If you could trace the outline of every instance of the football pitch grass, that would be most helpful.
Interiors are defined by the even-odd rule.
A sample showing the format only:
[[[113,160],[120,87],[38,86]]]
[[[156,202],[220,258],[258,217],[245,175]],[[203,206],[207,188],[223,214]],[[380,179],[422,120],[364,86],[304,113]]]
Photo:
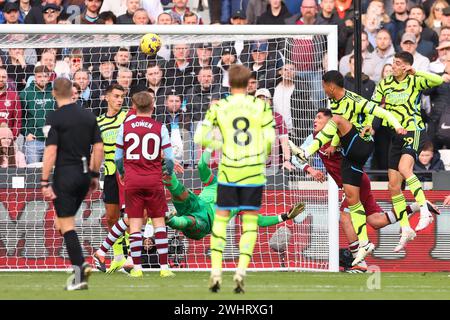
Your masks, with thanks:
[[[97,272],[93,273],[89,281],[89,290],[73,292],[67,292],[63,290],[68,274],[64,272],[0,272],[0,299],[85,299],[89,300],[106,299],[191,300],[232,300],[237,299],[254,300],[349,299],[450,299],[450,273],[380,273],[379,282],[375,281],[374,274],[318,273],[308,272],[249,272],[245,284],[246,293],[242,295],[232,294],[233,284],[231,271],[224,273],[221,291],[215,295],[207,290],[209,273],[205,272],[177,272],[175,278],[160,278],[158,272],[147,272],[142,279],[129,278],[127,275],[119,273],[108,275]],[[368,289],[378,285],[380,289]],[[372,284],[367,286],[368,280]]]

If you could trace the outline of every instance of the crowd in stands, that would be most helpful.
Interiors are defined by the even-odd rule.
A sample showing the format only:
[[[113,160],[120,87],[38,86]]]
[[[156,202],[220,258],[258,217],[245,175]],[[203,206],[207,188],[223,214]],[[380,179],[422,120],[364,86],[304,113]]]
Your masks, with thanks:
[[[147,57],[135,47],[71,48],[64,49],[42,48],[34,49],[10,48],[0,49],[0,123],[2,167],[11,166],[21,167],[41,162],[45,137],[43,130],[46,117],[55,107],[51,93],[52,81],[57,77],[70,78],[74,84],[74,100],[97,115],[105,112],[104,90],[114,82],[126,88],[125,106],[129,107],[131,95],[142,90],[149,91],[155,95],[157,119],[167,124],[174,141],[178,141],[178,155],[188,166],[196,156],[191,146],[192,134],[210,104],[228,96],[228,69],[231,64],[238,63],[249,67],[253,74],[247,91],[254,96],[259,88],[260,97],[269,100],[277,114],[280,140],[287,134],[298,139],[306,137],[316,110],[327,104],[321,85],[321,75],[326,68],[326,38],[315,37],[285,41],[277,39],[207,43],[164,45],[155,57]],[[355,67],[352,0],[270,0],[172,0],[0,0],[0,24],[157,24],[161,25],[178,24],[202,25],[207,20],[212,24],[338,25],[339,70],[345,77],[345,88],[355,90]],[[417,170],[444,170],[438,149],[450,149],[450,6],[447,0],[362,0],[362,96],[370,100],[377,83],[392,72],[391,63],[396,52],[407,51],[414,55],[414,69],[444,75],[444,85],[424,92],[422,99],[422,113],[426,121],[430,141],[417,163]],[[373,169],[387,169],[390,131],[378,123],[374,123],[376,148],[368,166]],[[288,156],[289,149],[280,143],[278,154],[279,167]],[[6,160],[5,155],[15,154],[14,160]],[[209,11],[208,19],[197,13]]]

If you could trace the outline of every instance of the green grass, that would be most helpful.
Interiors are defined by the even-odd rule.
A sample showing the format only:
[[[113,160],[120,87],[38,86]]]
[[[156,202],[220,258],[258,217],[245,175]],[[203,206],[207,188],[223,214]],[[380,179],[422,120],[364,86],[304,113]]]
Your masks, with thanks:
[[[283,299],[287,300],[292,299],[450,299],[450,273],[381,273],[381,290],[369,290],[366,284],[371,274],[349,274],[278,272],[249,272],[246,281],[246,295],[236,295],[232,293],[233,286],[232,273],[225,273],[221,293],[213,294],[207,290],[208,282],[208,272],[178,272],[175,278],[169,279],[161,279],[158,273],[146,273],[143,279],[132,279],[123,274],[108,275],[100,273],[94,273],[91,277],[89,283],[89,291],[65,292],[63,288],[68,274],[63,272],[28,272],[0,273],[0,299],[154,299],[163,299],[167,300],[188,299],[221,299],[263,299],[270,300]]]

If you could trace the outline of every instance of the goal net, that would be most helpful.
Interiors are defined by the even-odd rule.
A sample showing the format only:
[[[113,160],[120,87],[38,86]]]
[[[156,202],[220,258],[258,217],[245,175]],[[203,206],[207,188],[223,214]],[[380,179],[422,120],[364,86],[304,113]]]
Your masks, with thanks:
[[[51,95],[51,82],[56,77],[66,77],[76,82],[74,96],[79,104],[98,115],[106,112],[105,88],[116,82],[127,89],[123,107],[129,107],[132,94],[144,90],[154,92],[156,102],[155,117],[168,126],[177,161],[184,167],[185,173],[178,176],[186,187],[199,194],[202,187],[196,168],[202,150],[193,143],[193,132],[211,104],[229,95],[228,69],[231,64],[238,63],[249,67],[253,74],[248,93],[270,96],[277,119],[277,139],[267,163],[267,183],[263,198],[262,216],[275,216],[287,212],[296,202],[306,202],[306,210],[294,220],[260,228],[250,270],[307,270],[338,271],[338,192],[334,182],[328,181],[319,188],[303,172],[283,170],[283,159],[287,156],[286,140],[290,137],[298,146],[312,131],[312,123],[317,109],[327,105],[320,85],[323,71],[337,68],[337,38],[335,28],[330,26],[166,26],[106,26],[60,25],[56,27],[23,25],[4,28],[0,32],[0,123],[2,135],[2,167],[0,171],[0,270],[42,270],[65,269],[71,265],[62,239],[55,227],[55,213],[52,204],[43,200],[39,186],[44,140],[42,129],[46,117],[55,107]],[[100,245],[108,232],[100,189],[86,199],[76,216],[76,225],[85,256],[90,261],[93,253]],[[209,236],[201,240],[189,240],[181,232],[169,229],[169,259],[172,267],[182,270],[202,270],[210,267]],[[230,221],[227,231],[227,244],[224,254],[224,268],[235,268],[239,255],[240,215]],[[142,35],[149,32],[159,34],[163,45],[155,58],[144,55],[138,48]],[[144,252],[148,268],[158,267],[154,248],[150,244]],[[210,166],[215,172],[221,155],[217,152],[212,155]],[[6,152],[14,153],[14,160],[5,156]],[[314,165],[321,167],[320,160],[314,159]],[[144,236],[151,238],[151,231]]]

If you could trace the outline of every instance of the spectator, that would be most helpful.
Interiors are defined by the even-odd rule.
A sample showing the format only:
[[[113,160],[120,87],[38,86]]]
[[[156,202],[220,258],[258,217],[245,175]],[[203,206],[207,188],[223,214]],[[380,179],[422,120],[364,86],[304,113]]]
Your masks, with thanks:
[[[146,10],[147,13],[150,20],[150,24],[155,24],[159,15],[163,12],[163,8],[160,0],[142,0],[142,8]]]
[[[383,67],[381,74],[381,78],[379,79],[383,79],[387,77],[392,75],[393,70],[392,68],[392,64],[388,63],[386,63]]]
[[[140,5],[140,0],[126,0],[126,5],[127,9],[126,13],[117,17],[117,23],[120,24],[133,24],[133,16],[137,9],[139,9]]]
[[[321,86],[321,82],[323,66],[323,54],[326,50],[326,39],[322,36],[315,36],[312,38],[308,38],[294,39],[291,49],[291,56],[289,58],[297,69],[299,78],[306,84],[305,88],[299,88],[304,91],[310,97],[308,98],[318,102],[319,106],[317,107],[325,107],[325,95]],[[312,25],[316,24],[317,18],[317,5],[315,0],[303,0],[300,10],[301,12],[301,17],[294,22],[290,19],[290,23],[301,25]],[[293,17],[294,21],[298,17]]]
[[[443,11],[445,8],[449,6],[449,4],[444,0],[436,0],[431,7],[431,10],[429,15],[425,22],[428,27],[429,28],[433,30],[437,33],[439,33],[442,25]]]
[[[90,75],[89,71],[85,70],[86,69],[82,69],[75,72],[73,79],[74,82],[79,84],[81,91],[80,99],[82,106],[92,112],[97,116],[106,111],[100,107],[101,102],[100,97],[100,90],[93,84],[91,85]]]
[[[4,4],[3,10],[3,14],[0,18],[0,22],[4,24],[19,24],[19,15],[20,17],[19,10],[19,6],[16,2],[8,2]]]
[[[41,58],[39,62],[35,65],[37,66],[41,65],[46,66],[49,72],[49,81],[52,82],[55,78],[56,80],[57,74],[55,73],[56,61],[56,56],[54,51],[52,50],[47,49],[41,54]],[[27,87],[35,80],[33,76],[29,76],[27,82],[26,87]]]
[[[236,51],[234,47],[229,45],[229,43],[222,43],[221,57],[217,65],[219,72],[219,79],[218,83],[224,88],[229,89],[229,80],[228,71],[231,65],[236,64],[242,64],[237,58]]]
[[[268,88],[273,92],[277,75],[276,62],[274,59],[268,59],[269,55],[268,51],[269,45],[267,41],[263,41],[259,42],[254,42],[251,46],[251,58],[249,62],[246,66],[252,71],[256,73],[256,78],[258,82],[258,87],[263,88]]]
[[[286,24],[296,24],[300,25],[304,24],[308,25],[312,25],[316,24],[317,19],[318,9],[317,4],[315,0],[304,0],[301,5],[300,12],[301,10],[301,15],[292,16],[288,19],[286,20]]]
[[[80,105],[81,107],[80,95],[81,97],[81,88],[79,84],[77,83],[71,83],[73,84],[72,89],[72,101]]]
[[[230,22],[231,17],[233,12],[240,10],[244,12],[248,6],[249,0],[222,0],[221,3],[221,19],[220,19],[222,24],[229,24]]]
[[[208,0],[209,12],[209,13],[211,24],[220,24],[221,12],[221,1],[212,0]],[[198,11],[201,11],[199,7]]]
[[[417,51],[428,58],[431,62],[437,56],[433,42],[427,40],[422,37],[422,32],[423,28],[418,20],[411,18],[409,18],[406,22],[404,33],[412,33],[415,35],[417,42]]]
[[[430,63],[429,59],[422,55],[416,51],[417,47],[417,44],[415,35],[411,33],[406,33],[402,35],[401,46],[402,51],[406,51],[412,54],[414,58],[413,68],[416,70],[420,71],[424,71],[428,72]]]
[[[194,59],[192,64],[195,74],[198,75],[201,69],[205,67],[211,68],[214,76],[218,79],[219,71],[216,66],[213,66],[212,61],[212,56],[213,48],[211,43],[198,43],[194,45],[195,50],[195,54]],[[197,84],[199,82],[193,81]]]
[[[255,96],[255,94],[258,88],[258,83],[257,79],[256,72],[252,72],[247,86],[247,94],[250,95]]]
[[[131,89],[131,96],[135,93],[142,91],[153,91],[155,98],[155,109],[154,114],[157,115],[164,113],[164,109],[165,97],[164,98],[166,84],[165,83],[165,79],[163,76],[163,71],[161,67],[157,63],[153,62],[148,64],[145,75],[145,81],[142,81],[137,85]]]
[[[233,12],[231,16],[230,21],[232,25],[247,25],[248,23],[248,21],[245,12],[242,10],[237,10]]]
[[[112,11],[104,11],[100,13],[98,21],[99,24],[105,24],[110,25],[117,24],[117,18]]]
[[[450,41],[450,26],[448,27],[442,27],[440,31],[439,37],[439,41],[441,42],[446,41]]]
[[[295,80],[295,66],[291,64],[285,64],[280,71],[281,80],[275,88],[274,93],[273,99],[274,111],[282,115],[288,130],[290,132],[293,128],[292,116],[291,113],[293,110],[292,100],[295,87],[294,78]]]
[[[386,29],[382,29],[377,33],[376,42],[376,47],[374,51],[366,56],[363,67],[363,72],[369,76],[371,80],[376,82],[380,81],[380,77],[381,71],[383,67],[386,63],[392,63],[393,58],[395,51],[391,40],[390,33]]]
[[[7,71],[4,67],[0,67],[0,124],[4,124],[12,130],[13,137],[16,139],[21,129],[22,108],[19,97],[16,91],[8,86],[8,76]]]
[[[125,90],[125,97],[123,102],[123,106],[130,107],[131,107],[131,97],[130,93],[131,85],[133,81],[133,74],[131,70],[127,68],[119,68],[117,74],[117,83],[122,86]]]
[[[116,17],[120,16],[126,13],[127,9],[126,0],[107,0],[102,4],[100,12],[102,13],[108,11],[109,11],[113,12]]]
[[[445,171],[444,163],[441,160],[439,152],[434,152],[433,142],[427,141],[424,145],[422,150],[419,155],[418,160],[414,166],[414,172],[418,172],[422,173],[426,172],[430,172],[430,175],[426,175],[422,174],[418,175],[420,181],[432,181],[431,171],[432,172]]]
[[[74,48],[71,53],[69,57],[69,73],[66,77],[70,79],[73,79],[75,73],[83,68],[84,62],[84,57],[82,49]]]
[[[450,27],[450,6],[443,10],[443,17],[441,19],[441,28],[444,27]]]
[[[361,37],[361,54],[363,63],[369,53],[369,45],[368,36],[366,32],[362,30]],[[339,71],[345,76],[349,71],[350,73],[349,64],[349,58],[354,55],[354,51],[352,49],[351,53],[342,57],[339,62]],[[352,37],[353,39],[352,44],[352,48],[354,45],[354,37]]]
[[[32,7],[31,9],[26,16],[24,22],[26,24],[43,24],[45,23],[43,15],[43,7],[48,4],[55,4],[62,9],[60,11],[60,15],[62,15],[64,10],[63,9],[62,4],[63,0],[45,0],[40,4]]]
[[[99,19],[100,10],[101,6],[102,8],[103,0],[85,0],[85,10],[79,15],[74,18],[74,23],[79,24],[96,24],[98,19]]]
[[[199,70],[197,77],[198,84],[195,85],[187,91],[187,112],[190,114],[193,121],[196,122],[203,120],[212,100],[217,99],[221,99],[222,90],[219,84],[214,84],[213,80],[214,78],[212,68],[207,65]],[[194,122],[194,128],[196,125]]]
[[[25,19],[27,15],[31,10],[32,9],[32,5],[30,0],[19,0],[19,23],[24,23]]]
[[[390,21],[389,17],[384,13],[384,3],[381,1],[375,0],[370,2],[367,13],[362,16],[361,20],[365,31],[367,32],[368,36],[369,43],[374,47],[376,46],[376,35],[380,29],[384,28]]]
[[[47,4],[42,8],[44,23],[47,24],[56,24],[58,23],[58,19],[60,15],[61,11],[61,7],[55,4]]]
[[[437,149],[441,149],[445,145],[450,148],[450,141],[443,140],[439,134],[440,128],[439,124],[442,117],[448,112],[450,97],[450,55],[446,54],[445,65],[443,72],[438,74],[443,75],[444,82],[442,85],[423,91],[424,95],[429,95],[430,97],[432,107],[428,117],[429,118],[427,130],[427,134]],[[450,45],[450,41],[446,45]]]
[[[286,6],[282,0],[269,0],[266,11],[262,15],[257,18],[256,24],[273,25],[282,25],[286,24],[286,20],[293,16],[291,14],[288,10]]]
[[[385,28],[390,31],[391,39],[397,39],[397,35],[401,32],[400,31],[405,29],[406,21],[408,18],[408,0],[393,0],[393,12],[390,17],[391,22]]]
[[[420,5],[415,5],[417,6],[413,6],[410,10],[409,17],[415,19],[419,21],[422,28],[421,35],[421,37],[425,40],[431,41],[435,47],[436,46],[438,45],[438,35],[433,29],[429,28],[425,22],[426,18],[426,16],[424,8]]]
[[[16,146],[14,142],[14,137],[12,131],[8,127],[0,126],[0,156],[1,168],[22,168],[26,167],[26,163],[24,154],[16,149]]]
[[[94,73],[93,74],[92,81],[94,85],[98,88],[99,88],[102,93],[114,82],[114,76],[116,69],[115,64],[107,57],[102,57],[98,70]],[[103,96],[102,95],[101,100],[103,100]]]
[[[134,68],[135,70],[134,65],[131,61],[131,54],[128,48],[124,47],[120,47],[114,56],[114,64],[115,62],[116,69],[121,68],[128,68],[133,70]]]
[[[148,25],[150,21],[147,11],[144,9],[140,8],[136,10],[133,16],[133,23],[136,25]]]
[[[280,146],[282,151],[281,158],[282,168],[287,170],[291,172],[294,168],[290,161],[291,157],[289,142],[288,131],[282,116],[274,110],[273,115],[275,122],[275,128],[276,132],[277,142],[273,144],[270,158],[269,158],[273,165],[277,165],[277,157]],[[255,94],[256,97],[265,101],[272,107],[273,105],[272,100],[272,96],[268,89],[262,88],[264,89],[258,89]]]
[[[184,94],[193,85],[194,81],[194,75],[195,75],[193,67],[189,61],[190,49],[187,44],[174,44],[173,47],[173,54],[174,58],[168,61],[164,67],[167,86],[174,87],[177,91],[177,93]]]
[[[370,79],[366,74],[362,73],[361,76],[361,91],[360,95],[366,99],[370,101],[375,89],[375,82]],[[345,75],[344,80],[344,85],[345,89],[355,92],[356,84],[355,80],[354,63],[354,56],[352,55],[349,59],[349,68],[350,72]]]
[[[171,14],[166,12],[162,12],[162,13],[158,15],[156,22],[156,24],[161,25],[169,25],[174,24],[174,20]]]
[[[257,18],[259,17],[266,12],[267,8],[269,4],[269,0],[249,0],[246,11],[245,10],[248,24],[256,24],[257,22]]]
[[[448,56],[450,56],[450,41],[442,41],[436,49],[437,49],[438,53],[438,59],[430,64],[430,66],[429,70],[434,73],[439,74],[445,73],[444,72],[445,68],[445,64]]]
[[[191,10],[187,7],[188,0],[173,0],[174,5],[170,12],[173,18],[181,24],[184,13],[185,14]],[[203,22],[201,18],[200,19],[199,24],[203,24]]]
[[[34,71],[35,81],[27,88],[23,90],[20,94],[21,103],[23,112],[22,123],[22,133],[25,137],[24,150],[27,164],[42,162],[42,158],[45,145],[45,137],[42,130],[45,124],[46,119],[49,113],[55,109],[55,103],[51,91],[51,84],[49,81],[49,70],[44,66],[37,66]]]
[[[195,13],[191,11],[183,15],[182,22],[182,24],[187,25],[198,25],[200,20],[200,17]]]
[[[23,90],[25,88],[27,77],[33,73],[33,66],[26,63],[24,53],[24,49],[18,48],[11,48],[7,50],[9,55],[5,64],[7,65],[7,72],[10,78],[15,82],[16,86],[18,92]]]
[[[174,153],[175,159],[182,164],[189,163],[193,158],[191,154],[190,144],[192,141],[191,119],[182,109],[183,98],[175,88],[168,88],[165,93],[165,107],[163,113],[156,115],[156,120],[165,124],[169,131],[171,139],[171,143]]]

